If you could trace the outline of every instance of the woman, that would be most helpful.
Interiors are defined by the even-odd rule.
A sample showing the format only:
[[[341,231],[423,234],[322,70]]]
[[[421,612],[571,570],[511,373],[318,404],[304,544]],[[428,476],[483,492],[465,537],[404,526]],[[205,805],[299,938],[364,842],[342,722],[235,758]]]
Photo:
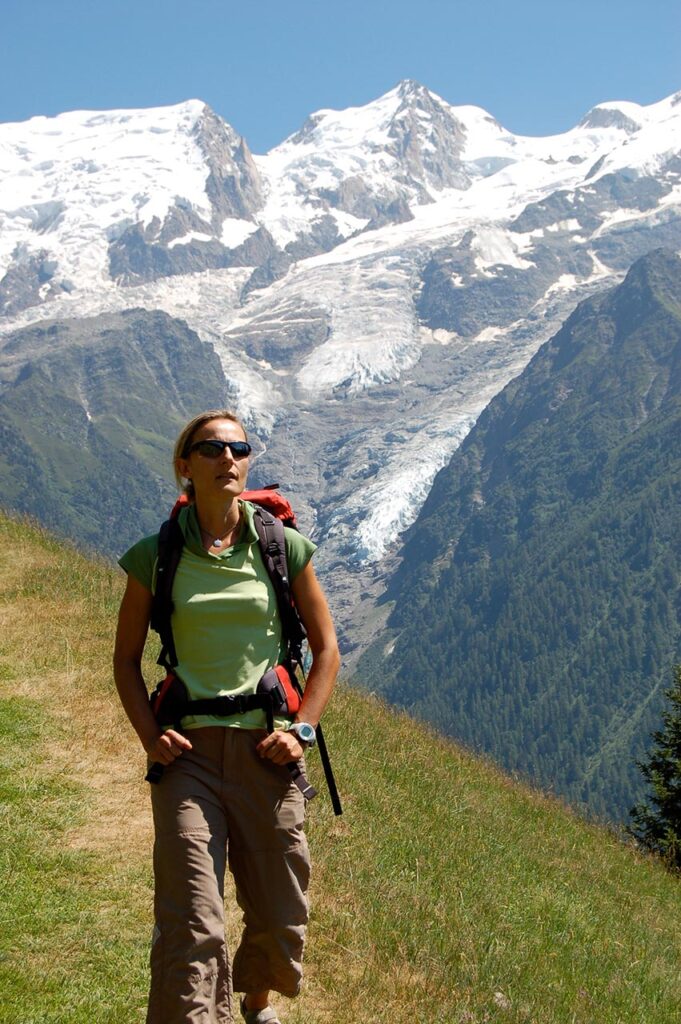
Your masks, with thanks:
[[[313,661],[295,724],[277,718],[274,732],[266,734],[264,711],[254,710],[224,718],[196,715],[182,719],[182,730],[161,729],[151,711],[140,666],[149,624],[157,556],[157,535],[140,541],[119,560],[129,577],[120,610],[114,662],[116,684],[123,706],[150,760],[165,765],[160,784],[151,787],[154,822],[155,923],[151,954],[151,982],[147,1024],[232,1024],[231,989],[244,994],[239,1007],[247,1024],[279,1024],[269,1001],[270,989],[291,997],[300,991],[302,946],[307,918],[308,850],[303,830],[304,800],[286,766],[303,757],[305,745],[294,731],[298,722],[316,727],[331,694],[339,665],[338,647],[328,607],[309,560],[316,546],[292,529],[285,529],[288,570],[296,606],[306,628]],[[177,673],[193,698],[253,693],[264,672],[280,661],[285,649],[274,593],[263,563],[253,523],[253,505],[238,499],[245,487],[250,449],[243,426],[231,412],[219,409],[195,417],[181,432],[174,450],[175,475],[191,502],[178,516],[185,542],[173,585],[172,631],[178,658]],[[243,912],[244,931],[231,967],[225,946],[223,888],[226,863],[234,878],[237,900]]]

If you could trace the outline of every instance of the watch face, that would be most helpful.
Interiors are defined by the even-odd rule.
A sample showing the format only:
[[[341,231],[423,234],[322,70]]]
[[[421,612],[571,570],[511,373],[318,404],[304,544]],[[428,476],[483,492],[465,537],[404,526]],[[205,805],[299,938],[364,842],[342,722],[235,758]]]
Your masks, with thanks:
[[[313,727],[306,723],[301,723],[296,726],[296,732],[300,740],[307,743],[313,742],[315,738],[315,731]]]

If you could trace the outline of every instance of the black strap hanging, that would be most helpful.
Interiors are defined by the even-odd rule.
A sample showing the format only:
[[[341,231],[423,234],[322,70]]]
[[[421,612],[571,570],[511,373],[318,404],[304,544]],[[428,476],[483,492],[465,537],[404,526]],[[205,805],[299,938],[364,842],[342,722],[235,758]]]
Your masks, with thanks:
[[[171,669],[175,667],[178,662],[171,625],[171,616],[173,611],[172,588],[184,545],[184,537],[177,518],[171,518],[163,523],[159,532],[156,584],[153,597],[150,624],[151,628],[159,634],[162,646],[157,663],[162,666]]]

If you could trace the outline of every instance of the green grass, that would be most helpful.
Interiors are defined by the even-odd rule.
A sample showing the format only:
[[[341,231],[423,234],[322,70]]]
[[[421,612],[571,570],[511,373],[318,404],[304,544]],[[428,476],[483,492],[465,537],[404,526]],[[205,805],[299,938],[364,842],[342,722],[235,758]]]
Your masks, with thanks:
[[[87,816],[87,798],[66,772],[58,774],[46,768],[38,752],[46,744],[60,740],[46,711],[27,699],[4,699],[0,704],[0,789],[2,866],[0,888],[0,1019],[8,1024],[50,1024],[65,1021],[133,1021],[143,984],[141,924],[130,897],[141,888],[148,888],[148,879],[122,865],[114,872],[105,858],[68,848],[67,837]],[[126,992],[119,984],[122,969],[129,974],[134,985]]]
[[[345,879],[345,894],[336,913],[324,913],[320,931],[353,950],[363,972],[356,1005],[360,1020],[361,992],[375,988],[387,999],[396,974],[411,968],[409,1000],[415,1012],[436,993],[440,1006],[434,1018],[439,1021],[597,1022],[601,1024],[667,1024],[680,1018],[681,980],[678,969],[680,892],[678,879],[665,873],[658,864],[639,856],[608,831],[584,823],[561,806],[503,778],[493,767],[463,754],[407,720],[389,716],[381,706],[365,702],[361,718],[343,694],[334,712],[344,741],[338,752],[339,772],[349,778],[352,795],[346,833],[340,842],[331,840],[317,820],[312,829],[323,889],[338,886],[338,878]],[[356,719],[351,735],[347,728],[351,716]],[[352,1011],[338,1019],[352,1021]],[[393,1020],[388,1013],[374,1019]]]
[[[278,1004],[286,1024],[496,1024],[674,1024],[681,1019],[681,891],[678,879],[604,829],[582,821],[559,803],[530,790],[374,700],[340,688],[325,723],[346,811],[334,819],[316,754],[310,756],[310,773],[321,794],[310,807],[308,829],[314,865],[306,986],[298,1002]],[[0,1024],[142,1024],[151,908],[149,829],[139,750],[115,702],[109,664],[120,573],[87,560],[23,524],[0,521],[0,607],[4,624],[0,663],[1,832],[0,837]]]

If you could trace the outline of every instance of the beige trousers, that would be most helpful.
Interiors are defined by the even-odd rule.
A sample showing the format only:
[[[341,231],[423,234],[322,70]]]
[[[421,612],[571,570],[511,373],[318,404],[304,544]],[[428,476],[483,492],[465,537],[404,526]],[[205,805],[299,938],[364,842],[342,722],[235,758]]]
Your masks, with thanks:
[[[151,953],[151,986],[146,1024],[233,1024],[231,991],[250,992],[271,989],[292,997],[298,993],[302,974],[301,962],[308,912],[306,896],[310,865],[306,838],[303,830],[304,802],[287,769],[260,758],[254,750],[264,732],[212,726],[188,731],[193,747],[166,768],[159,784],[151,786],[154,823],[155,925]],[[224,924],[224,878],[227,863],[234,879],[237,901],[243,912],[244,931],[231,968],[225,943]]]

